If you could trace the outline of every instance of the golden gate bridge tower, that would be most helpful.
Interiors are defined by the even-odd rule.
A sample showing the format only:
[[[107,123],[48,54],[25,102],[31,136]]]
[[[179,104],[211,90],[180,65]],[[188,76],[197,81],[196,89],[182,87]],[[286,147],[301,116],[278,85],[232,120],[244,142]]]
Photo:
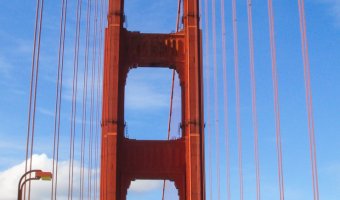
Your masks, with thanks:
[[[183,29],[175,33],[164,34],[156,33],[148,34],[137,32],[131,32],[123,27],[125,18],[124,11],[124,0],[109,0],[108,25],[105,34],[104,75],[103,93],[102,128],[101,168],[100,195],[100,200],[125,200],[129,186],[134,179],[165,179],[174,181],[180,200],[205,200],[204,149],[204,130],[202,60],[201,31],[199,25],[199,0],[182,0],[183,14]],[[124,135],[124,104],[125,86],[127,75],[130,69],[140,67],[160,67],[162,66],[175,70],[179,75],[181,88],[182,106],[181,121],[183,133],[181,138],[169,141],[145,141],[128,139]]]

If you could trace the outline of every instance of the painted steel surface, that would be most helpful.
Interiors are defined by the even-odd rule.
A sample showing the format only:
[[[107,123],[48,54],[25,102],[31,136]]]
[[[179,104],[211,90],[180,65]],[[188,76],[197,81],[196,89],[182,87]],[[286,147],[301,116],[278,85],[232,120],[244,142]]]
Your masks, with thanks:
[[[183,0],[183,29],[176,33],[168,34],[148,34],[127,31],[123,26],[124,20],[124,0],[110,0],[109,5],[108,25],[105,35],[104,75],[103,94],[102,135],[100,200],[125,200],[129,186],[134,179],[166,179],[174,181],[180,200],[205,200],[204,151],[204,137],[202,64],[201,33],[199,26],[199,0]],[[132,140],[124,137],[124,105],[126,77],[130,69],[138,67],[160,67],[162,66],[177,70],[180,79],[182,102],[182,138],[170,141],[144,141]]]

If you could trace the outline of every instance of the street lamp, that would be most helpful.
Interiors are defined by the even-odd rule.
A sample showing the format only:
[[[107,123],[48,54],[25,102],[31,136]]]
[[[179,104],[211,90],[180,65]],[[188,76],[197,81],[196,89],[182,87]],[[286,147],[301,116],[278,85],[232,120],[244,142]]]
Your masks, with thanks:
[[[21,200],[22,198],[22,190],[24,185],[28,182],[32,180],[39,180],[39,179],[48,181],[52,179],[52,173],[50,172],[44,172],[41,170],[31,170],[29,171],[28,171],[20,178],[18,186],[18,200]],[[32,174],[30,173],[35,173],[35,176],[24,180],[23,182],[23,180],[28,174]]]

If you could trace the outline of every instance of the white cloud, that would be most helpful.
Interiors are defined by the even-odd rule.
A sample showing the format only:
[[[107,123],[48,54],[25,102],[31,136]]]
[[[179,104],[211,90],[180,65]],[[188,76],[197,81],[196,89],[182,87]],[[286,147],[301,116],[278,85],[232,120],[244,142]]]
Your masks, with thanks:
[[[137,68],[130,71],[128,75],[126,87],[126,92],[125,96],[126,100],[126,108],[134,110],[150,110],[168,108],[169,106],[169,102],[171,82],[171,70],[161,68],[157,69],[153,68]]]
[[[141,193],[141,192],[145,192],[161,188],[163,181],[161,180],[154,181],[152,180],[135,180],[137,181],[132,181],[130,186],[129,191]]]
[[[1,196],[0,199],[4,199],[2,200],[9,199],[15,199],[17,195],[17,186],[19,178],[24,172],[24,167],[25,163],[23,162],[21,163],[4,171],[0,172],[0,192]],[[40,165],[44,162],[41,161],[45,160],[46,162],[47,157],[44,155],[40,156],[34,156],[34,160],[36,164],[38,161]],[[39,168],[45,168],[46,171],[46,166],[39,166]]]
[[[13,200],[17,199],[17,188],[19,179],[24,172],[25,163],[24,161],[8,169],[0,172],[0,200]],[[68,187],[68,181],[69,165],[68,161],[60,161],[58,169],[58,190],[57,199],[62,200],[67,199]],[[44,200],[50,199],[51,191],[51,182],[48,182],[39,180],[37,181],[32,181],[31,199],[38,200]],[[140,180],[132,181],[129,191],[139,193],[151,191],[160,188],[162,184],[162,181]],[[52,171],[52,159],[48,158],[46,154],[42,154],[40,155],[33,155],[33,169],[40,169],[44,171]],[[75,162],[74,169],[74,198],[78,198],[79,192],[79,182],[80,168],[79,163]],[[87,180],[88,171],[85,167],[84,171],[85,177],[85,186],[84,191],[88,191],[87,188],[88,185]],[[86,200],[86,196],[87,198],[87,193],[84,194]],[[93,170],[93,175],[95,172]]]
[[[19,179],[24,172],[25,162],[19,164],[8,169],[4,171],[0,172],[0,200],[13,200],[17,198],[17,187]],[[58,175],[58,199],[67,199],[68,183],[68,162],[64,161],[59,162]],[[32,181],[31,199],[37,200],[41,200],[50,199],[51,191],[51,182],[42,181],[38,180],[39,181]],[[44,171],[51,171],[52,167],[52,159],[48,158],[44,153],[40,155],[33,155],[33,169],[40,169]],[[79,165],[75,162],[74,173],[74,194],[77,195],[79,194],[79,188],[78,183],[80,171]],[[87,169],[85,169],[85,174],[87,174]]]
[[[131,82],[127,88],[126,93],[126,108],[133,109],[154,109],[163,108],[168,106],[168,95],[160,91],[157,91],[150,86],[150,85],[142,83],[137,83]]]

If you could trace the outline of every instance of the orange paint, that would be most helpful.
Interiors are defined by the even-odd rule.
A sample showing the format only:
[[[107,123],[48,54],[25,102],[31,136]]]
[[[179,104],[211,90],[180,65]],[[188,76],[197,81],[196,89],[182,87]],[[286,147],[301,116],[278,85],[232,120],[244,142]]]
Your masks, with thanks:
[[[180,32],[169,34],[147,34],[136,32],[131,32],[123,28],[124,17],[123,10],[123,0],[110,0],[109,5],[108,25],[105,36],[105,48],[104,71],[102,126],[101,178],[100,200],[125,200],[129,186],[134,179],[166,179],[174,181],[179,193],[179,200],[205,200],[204,171],[204,136],[202,64],[201,33],[199,26],[199,9],[197,0],[183,0],[183,19],[184,28]],[[176,70],[180,78],[182,101],[182,129],[183,137],[179,139],[170,141],[142,141],[132,140],[124,137],[124,109],[125,87],[127,75],[130,69],[138,67],[159,67],[164,66]]]

